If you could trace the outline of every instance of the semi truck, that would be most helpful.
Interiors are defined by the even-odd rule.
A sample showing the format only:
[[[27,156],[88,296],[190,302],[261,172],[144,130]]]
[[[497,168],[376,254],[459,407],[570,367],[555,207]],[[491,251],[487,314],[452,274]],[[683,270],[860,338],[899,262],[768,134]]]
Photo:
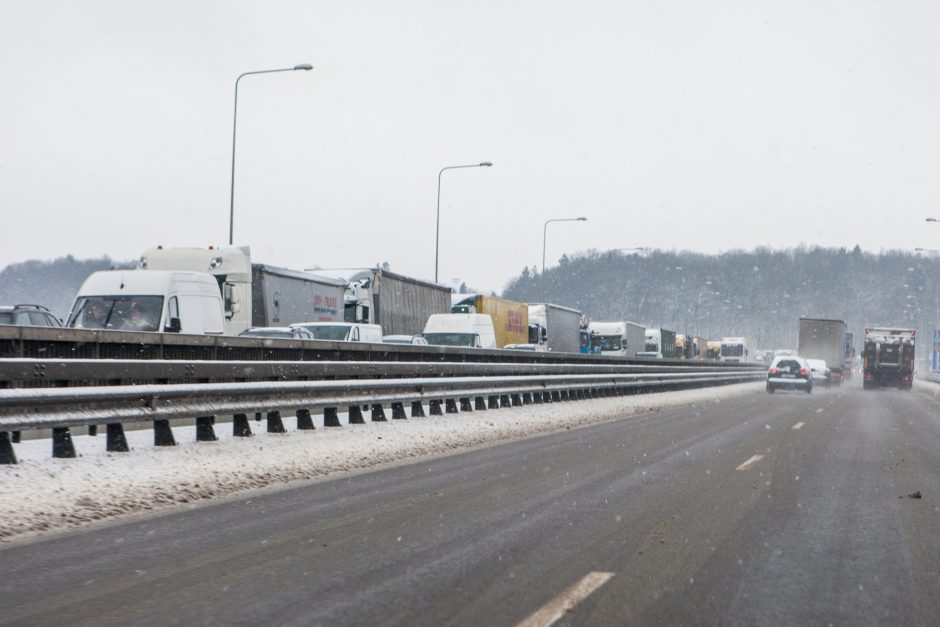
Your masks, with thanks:
[[[853,372],[856,353],[854,338],[854,334],[850,332],[846,332],[846,341],[845,358],[843,364],[843,370],[842,374],[843,380],[851,378]]]
[[[915,342],[916,330],[879,327],[865,328],[863,355],[863,388],[867,390],[889,386],[908,391],[912,389],[915,360]]]
[[[497,348],[502,348],[510,344],[527,344],[529,339],[528,330],[528,308],[526,304],[497,297],[477,294],[452,294],[451,313],[472,313],[490,315],[494,328]]]
[[[633,357],[644,350],[646,345],[645,335],[646,327],[630,321],[591,321],[587,329],[592,333],[593,345],[598,348],[601,354]]]
[[[653,357],[658,358],[676,358],[676,335],[674,331],[660,328],[647,328],[645,331],[645,347],[643,352],[637,354],[637,356]]]
[[[214,276],[224,305],[226,335],[236,335],[250,327],[287,326],[294,323],[344,320],[343,309],[345,282],[341,280],[252,262],[250,248],[246,246],[222,248],[169,248],[159,247],[146,250],[137,264],[140,270],[188,271],[205,273]]]
[[[748,358],[748,351],[746,337],[723,337],[720,342],[720,351],[719,360],[727,362],[745,362]]]
[[[430,315],[451,313],[451,290],[447,286],[402,275],[379,268],[360,269],[347,276],[344,300],[344,319],[348,322],[379,324],[386,335],[420,335]]]
[[[577,310],[549,303],[528,304],[528,315],[529,343],[534,344],[548,351],[578,353],[580,349],[580,325],[582,314]]]
[[[842,384],[845,361],[847,325],[843,320],[804,318],[799,318],[799,331],[798,354],[805,359],[817,359],[825,361],[832,374],[832,382],[837,385]]]

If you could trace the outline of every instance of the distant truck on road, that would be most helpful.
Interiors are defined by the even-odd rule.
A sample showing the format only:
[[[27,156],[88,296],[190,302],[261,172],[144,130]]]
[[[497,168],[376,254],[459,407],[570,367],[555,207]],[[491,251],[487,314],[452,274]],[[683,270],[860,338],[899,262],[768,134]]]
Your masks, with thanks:
[[[488,296],[476,294],[452,294],[452,313],[470,313],[490,315],[495,332],[496,348],[502,348],[510,344],[528,344],[528,305],[494,296]]]
[[[841,320],[805,318],[799,318],[799,333],[798,354],[805,359],[815,359],[824,360],[832,373],[832,382],[837,385],[842,383],[846,353],[846,344],[847,324]]]
[[[723,337],[720,342],[720,353],[719,360],[725,362],[744,362],[748,360],[748,351],[747,342],[745,337]]]
[[[139,260],[139,268],[149,270],[164,270],[201,272],[211,274],[217,282],[224,306],[226,335],[236,335],[251,327],[287,326],[293,323],[327,321],[343,321],[344,281],[304,272],[275,267],[251,262],[250,247],[220,248],[155,248],[146,250]]]
[[[627,321],[591,321],[588,326],[588,331],[592,333],[593,345],[604,355],[614,355],[632,357],[645,350],[645,327],[636,323]]]
[[[645,331],[645,351],[636,354],[640,356],[662,358],[668,359],[676,357],[676,335],[674,331],[660,328],[647,328]]]
[[[574,309],[547,303],[528,304],[529,343],[538,345],[548,351],[559,352],[578,353],[580,349],[580,330],[581,312]]]
[[[402,275],[378,268],[355,270],[346,279],[347,284],[344,299],[344,320],[348,322],[379,324],[386,335],[420,335],[430,315],[451,313],[451,290],[447,286]]]
[[[889,386],[908,391],[912,389],[915,360],[915,343],[916,329],[899,329],[879,327],[865,329],[863,356],[863,388],[867,390],[882,387]]]

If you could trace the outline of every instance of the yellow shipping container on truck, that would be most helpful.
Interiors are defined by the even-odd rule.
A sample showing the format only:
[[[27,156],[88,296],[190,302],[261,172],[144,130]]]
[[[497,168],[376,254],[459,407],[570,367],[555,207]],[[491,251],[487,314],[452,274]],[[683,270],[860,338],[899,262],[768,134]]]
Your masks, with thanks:
[[[452,313],[476,313],[489,315],[492,319],[498,348],[502,348],[510,344],[523,344],[528,343],[528,305],[498,297],[472,294],[452,294]]]

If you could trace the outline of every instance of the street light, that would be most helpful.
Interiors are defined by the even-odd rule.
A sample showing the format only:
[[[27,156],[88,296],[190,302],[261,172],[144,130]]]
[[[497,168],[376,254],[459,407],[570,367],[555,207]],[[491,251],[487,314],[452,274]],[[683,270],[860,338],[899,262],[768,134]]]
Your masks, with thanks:
[[[493,163],[488,161],[484,161],[477,164],[446,166],[439,171],[437,191],[436,231],[435,242],[435,267],[434,282],[438,283],[439,248],[440,203],[441,178],[444,171],[452,169],[470,168],[477,167],[492,167]]]
[[[545,298],[545,285],[546,263],[546,252],[547,230],[548,223],[555,222],[580,221],[587,221],[587,217],[583,217],[570,218],[550,219],[545,222],[543,228],[543,259],[541,284],[542,300],[543,303],[547,302]]]
[[[229,246],[233,245],[234,211],[234,189],[235,159],[237,116],[238,86],[241,79],[248,75],[282,72],[295,71],[308,71],[313,69],[313,66],[309,64],[299,64],[290,68],[286,68],[247,72],[243,73],[236,78],[235,89],[233,123],[232,157],[231,170],[230,209]]]

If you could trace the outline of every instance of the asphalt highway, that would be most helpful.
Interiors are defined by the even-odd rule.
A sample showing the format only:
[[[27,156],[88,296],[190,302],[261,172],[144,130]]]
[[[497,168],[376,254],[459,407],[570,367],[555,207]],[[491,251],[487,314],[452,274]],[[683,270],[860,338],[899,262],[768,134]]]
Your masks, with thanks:
[[[0,548],[0,624],[33,625],[279,624],[284,625],[540,625],[788,624],[901,625],[936,623],[940,618],[940,404],[917,392],[863,392],[855,383],[827,393],[745,393],[733,400],[668,410],[454,455]]]

